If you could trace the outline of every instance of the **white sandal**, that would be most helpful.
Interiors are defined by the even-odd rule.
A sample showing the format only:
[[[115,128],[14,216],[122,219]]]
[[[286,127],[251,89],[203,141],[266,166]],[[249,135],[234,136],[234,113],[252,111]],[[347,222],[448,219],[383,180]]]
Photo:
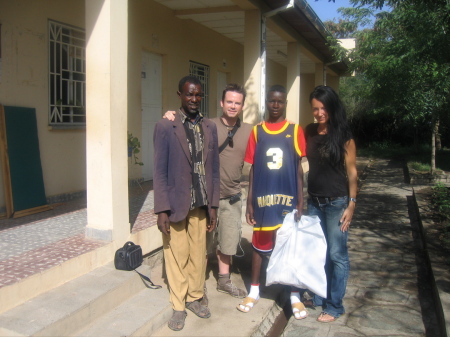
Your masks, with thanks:
[[[256,305],[259,300],[259,296],[257,299],[255,299],[251,297],[246,297],[239,305],[238,303],[237,309],[242,312],[247,313]]]
[[[307,318],[309,314],[304,305],[302,302],[298,302],[291,304],[292,308],[292,311],[295,319],[299,320]]]

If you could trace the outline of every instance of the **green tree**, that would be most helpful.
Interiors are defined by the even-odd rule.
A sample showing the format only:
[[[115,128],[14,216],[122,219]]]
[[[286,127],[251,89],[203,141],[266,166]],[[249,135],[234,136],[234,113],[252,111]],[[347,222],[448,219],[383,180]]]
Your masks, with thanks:
[[[353,38],[358,30],[371,26],[373,22],[371,17],[374,15],[374,10],[367,8],[347,8],[341,7],[337,9],[341,16],[337,22],[333,21],[325,21],[324,25],[334,38],[338,39]]]
[[[364,78],[365,91],[369,99],[375,103],[373,113],[381,113],[394,115],[396,121],[409,124],[412,128],[417,130],[419,126],[428,125],[432,135],[431,169],[433,174],[435,169],[435,139],[438,132],[439,119],[449,110],[450,74],[450,3],[445,0],[352,0],[353,9],[347,11],[349,21],[356,23],[364,19],[365,15],[373,15],[374,11],[388,5],[390,10],[378,12],[372,29],[357,30],[353,35],[357,41],[357,47],[347,56],[352,60],[351,68]],[[360,6],[370,6],[372,11],[363,12]],[[343,51],[338,51],[338,57],[343,57]]]

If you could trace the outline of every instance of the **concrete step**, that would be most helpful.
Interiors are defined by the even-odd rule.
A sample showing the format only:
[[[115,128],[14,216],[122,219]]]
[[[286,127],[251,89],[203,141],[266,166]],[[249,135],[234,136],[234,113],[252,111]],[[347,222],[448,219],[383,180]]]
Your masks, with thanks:
[[[237,306],[242,300],[216,290],[218,265],[217,259],[213,255],[209,255],[206,277],[207,292],[209,301],[208,305],[211,312],[211,317],[207,319],[198,318],[193,312],[188,310],[184,329],[180,331],[171,331],[166,324],[172,313],[159,329],[154,332],[151,336],[180,337],[205,336],[237,337],[248,336],[267,336],[277,317],[284,314],[282,309],[289,299],[289,292],[283,291],[287,287],[279,285],[265,287],[265,277],[261,276],[261,298],[256,306],[249,313],[243,313],[237,310]],[[233,257],[233,272],[230,277],[235,285],[239,288],[249,290],[251,281],[251,262],[253,250],[251,244],[253,229],[250,225],[243,225],[241,245],[244,251],[244,257]],[[266,269],[268,260],[263,260],[262,270]],[[240,256],[242,250],[238,249]]]
[[[168,300],[169,296],[166,286],[161,278],[162,272],[162,266],[161,264],[152,268],[152,281],[156,284],[162,285],[162,289],[143,289],[133,296],[83,329],[76,333],[77,336],[106,336],[110,337],[133,336],[150,336],[163,325],[165,325],[172,315],[172,309]]]
[[[14,276],[23,274],[25,267],[20,264],[38,263],[42,260],[44,264],[48,260],[52,260],[59,261],[55,266],[43,268],[40,272],[36,272],[24,278],[19,277],[16,282],[5,286],[0,285],[0,314],[9,310],[53,289],[90,272],[95,269],[110,263],[115,255],[115,251],[122,246],[124,242],[119,245],[117,242],[109,242],[97,248],[83,252],[79,250],[78,241],[69,240],[67,250],[80,253],[77,255],[68,257],[59,255],[62,253],[58,250],[54,251],[48,247],[43,247],[38,255],[31,257],[31,260],[24,258],[16,262],[20,267],[1,271]],[[131,234],[127,241],[131,241],[141,246],[144,254],[148,254],[161,248],[162,246],[162,237],[156,225],[151,227],[139,230]],[[70,247],[71,244],[77,245],[74,247]],[[50,251],[51,255],[46,255]],[[66,251],[63,255],[67,255]]]
[[[65,336],[74,335],[78,332],[122,305],[138,294],[144,294],[149,297],[153,291],[166,292],[159,297],[166,301],[166,306],[170,307],[167,301],[167,292],[166,287],[156,290],[150,290],[146,288],[138,274],[131,271],[119,271],[115,269],[113,263],[109,263],[104,266],[97,268],[90,272],[36,297],[20,305],[2,313],[0,317],[0,336]],[[138,270],[145,275],[150,276],[152,268],[148,265],[141,265]],[[132,314],[128,318],[136,318]],[[158,282],[162,282],[160,276]]]

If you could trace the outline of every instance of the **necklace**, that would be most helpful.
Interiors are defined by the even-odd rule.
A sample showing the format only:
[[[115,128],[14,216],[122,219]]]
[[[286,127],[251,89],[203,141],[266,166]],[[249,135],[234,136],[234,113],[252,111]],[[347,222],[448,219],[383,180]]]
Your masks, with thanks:
[[[233,129],[237,122],[236,120],[235,124],[231,126],[227,124],[223,117],[220,118],[220,119],[223,125],[227,127],[228,131],[229,130]]]

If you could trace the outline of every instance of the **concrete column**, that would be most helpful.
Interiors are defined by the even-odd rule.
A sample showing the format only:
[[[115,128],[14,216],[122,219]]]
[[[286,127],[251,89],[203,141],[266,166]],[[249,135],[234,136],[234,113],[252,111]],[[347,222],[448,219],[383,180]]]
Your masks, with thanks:
[[[309,101],[309,96],[315,87],[324,83],[324,64],[318,61],[315,65],[315,70],[313,74],[309,74],[302,77],[302,97],[305,97],[301,103],[300,126],[304,127],[310,123],[314,122],[314,119]]]
[[[86,56],[87,124],[86,128],[87,142],[87,219],[86,236],[107,241],[119,241],[119,244],[126,240],[130,235],[128,197],[127,133],[127,92],[128,16],[128,0],[85,0],[86,12],[86,35],[87,39]]]
[[[309,96],[315,86],[315,79],[314,74],[305,74],[301,76],[301,90],[300,113],[300,117],[299,124],[304,128],[309,124],[313,122],[314,120],[312,113],[311,108],[309,101]]]
[[[255,124],[260,121],[261,91],[261,25],[261,12],[258,10],[245,11],[245,27],[244,50],[244,79],[247,92],[243,116],[244,121],[251,124]]]
[[[315,66],[315,86],[321,85],[324,84],[324,75],[325,77],[324,68],[324,64],[322,63],[316,63]]]
[[[300,119],[301,86],[300,63],[301,62],[300,57],[301,47],[300,43],[296,42],[289,42],[287,46],[287,92],[288,90],[287,99],[288,101],[286,113],[286,118],[292,122],[299,123]]]
[[[329,74],[327,74],[327,85],[331,87],[337,92],[339,92],[339,78],[338,76],[334,76]]]

